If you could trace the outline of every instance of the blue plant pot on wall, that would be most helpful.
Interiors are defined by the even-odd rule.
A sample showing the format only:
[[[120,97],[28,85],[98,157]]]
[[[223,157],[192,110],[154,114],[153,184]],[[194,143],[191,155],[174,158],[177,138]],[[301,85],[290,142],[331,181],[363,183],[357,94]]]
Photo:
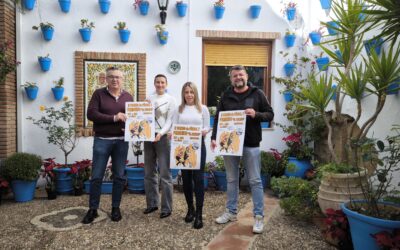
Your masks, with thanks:
[[[296,166],[294,170],[292,171],[287,167],[285,170],[285,171],[284,175],[288,177],[297,177],[304,178],[305,176],[306,171],[312,167],[310,160],[299,160],[295,157],[288,157],[288,166],[289,164],[293,164]]]
[[[371,50],[374,49],[376,54],[379,55],[380,55],[381,49],[383,43],[383,39],[381,38],[377,39],[372,39],[364,41],[364,46],[368,55],[372,54],[371,53]]]
[[[296,15],[296,8],[287,8],[286,13],[287,19],[290,21],[294,20]]]
[[[286,90],[283,92],[284,100],[287,102],[291,102],[293,99],[293,92],[290,90]]]
[[[329,63],[329,57],[321,57],[316,59],[317,65],[320,71],[327,71],[329,66],[328,67]]]
[[[317,45],[320,44],[321,38],[321,34],[318,32],[313,32],[309,33],[309,38],[310,38],[313,45]]]
[[[210,116],[210,128],[213,128],[215,116]]]
[[[62,100],[64,92],[64,88],[62,87],[53,87],[52,90],[52,92],[54,96],[55,100],[59,101]]]
[[[344,62],[342,54],[340,50],[335,50],[334,53],[336,54],[338,61],[338,63],[343,64]]]
[[[270,123],[268,122],[261,122],[261,128],[270,128]]]
[[[72,0],[58,0],[59,4],[60,7],[62,12],[67,13],[70,11],[71,1]]]
[[[397,79],[397,80],[389,84],[389,86],[388,86],[386,91],[387,95],[393,95],[398,94],[400,86],[400,78]]]
[[[33,9],[35,5],[36,0],[23,0],[23,5],[25,9],[29,10],[33,10]]]
[[[284,65],[284,69],[286,76],[290,77],[291,76],[294,74],[294,71],[296,67],[295,64],[291,63],[287,63]]]
[[[49,27],[44,27],[46,28],[41,28],[42,35],[44,40],[49,41],[51,41],[53,37],[54,31],[54,29]]]
[[[169,32],[165,31],[161,33],[163,34],[162,35],[159,33],[157,33],[157,36],[160,44],[163,45],[167,44],[168,40],[168,38]],[[164,38],[164,39],[162,38],[163,36]]]
[[[321,5],[322,9],[331,9],[331,0],[320,0]]]
[[[336,92],[337,85],[336,84],[332,84],[331,89],[332,87],[333,93],[333,94],[331,98],[331,100],[335,101],[337,97]]]
[[[118,30],[119,34],[120,40],[122,43],[127,43],[129,40],[131,32],[128,30]]]
[[[285,41],[286,47],[293,47],[296,39],[296,35],[292,34],[288,35],[285,35],[284,39]]]
[[[139,11],[141,15],[146,16],[148,14],[149,8],[149,2],[147,2],[139,4]]]
[[[82,41],[87,42],[89,42],[91,38],[91,29],[87,28],[83,28],[79,29],[80,34],[82,39]]]
[[[250,14],[251,18],[256,19],[259,17],[261,10],[261,5],[251,5],[250,8]]]
[[[182,3],[177,3],[176,5],[176,9],[179,17],[185,17],[186,15],[188,5],[186,3],[180,2]]]
[[[16,202],[25,202],[33,200],[34,198],[35,191],[37,180],[33,181],[31,181],[15,180],[11,182],[11,186],[14,194],[14,198]]]
[[[51,66],[51,62],[52,62],[51,58],[47,57],[39,57],[38,60],[40,67],[43,72],[46,72],[50,70]]]
[[[26,93],[29,100],[35,100],[37,97],[39,88],[36,86],[34,87],[26,87],[24,88]]]
[[[217,20],[222,19],[224,14],[225,8],[224,6],[214,6],[214,13],[215,17]]]
[[[108,13],[110,8],[111,2],[110,0],[98,0],[99,5],[100,9],[100,10],[103,14],[107,14]]]
[[[329,35],[334,36],[332,35],[337,35],[338,33],[337,28],[338,30],[339,26],[337,22],[338,21],[331,21],[327,22],[327,27],[326,25]]]

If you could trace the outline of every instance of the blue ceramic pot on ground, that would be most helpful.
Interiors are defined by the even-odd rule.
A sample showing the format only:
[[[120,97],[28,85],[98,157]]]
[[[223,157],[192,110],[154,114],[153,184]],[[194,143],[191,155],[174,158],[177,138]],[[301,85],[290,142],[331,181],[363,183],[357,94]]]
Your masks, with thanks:
[[[284,39],[285,41],[286,47],[293,47],[295,42],[296,36],[297,35],[291,34],[289,35],[285,35]]]
[[[14,194],[14,198],[16,202],[25,202],[30,201],[34,199],[35,191],[37,180],[33,181],[32,181],[13,180],[12,182],[11,180],[11,186]]]
[[[127,167],[125,168],[126,172],[128,185],[128,190],[133,193],[144,193],[144,168],[142,167]]]
[[[69,174],[71,169],[69,168],[56,168],[52,170],[54,171],[56,178],[56,190],[58,194],[71,194],[73,191],[73,185],[72,176]]]
[[[203,179],[204,177],[204,189],[207,189],[208,187],[209,179],[208,181],[209,177],[209,173],[206,173],[205,171],[204,175]]]
[[[98,1],[100,9],[100,10],[103,14],[107,14],[108,13],[110,8],[111,2],[110,0],[100,0]]]
[[[348,208],[350,202],[346,202],[341,204],[341,208],[348,218],[352,240],[354,249],[367,250],[376,250],[380,249],[375,239],[371,235],[379,232],[386,231],[390,233],[395,229],[400,228],[400,221],[388,220],[380,219],[364,215],[357,212],[353,211]],[[381,202],[380,205],[386,204],[390,206],[399,207],[399,205],[397,204]],[[362,203],[365,201],[352,201],[358,203]]]
[[[112,192],[113,182],[102,182],[101,191],[102,194],[112,194]],[[88,194],[90,194],[90,181],[85,181],[84,184],[85,192]]]
[[[271,176],[268,174],[261,174],[261,178],[263,187],[265,189],[270,186],[270,182]]]
[[[36,86],[34,87],[26,87],[24,88],[27,95],[28,99],[33,100],[34,100],[38,97],[37,96],[39,88]]]
[[[227,189],[227,183],[226,176],[226,172],[220,171],[215,171],[214,174],[217,184],[217,189],[221,191],[226,191]]]
[[[284,175],[288,177],[297,177],[304,178],[305,176],[306,171],[312,167],[310,160],[299,160],[295,157],[288,157],[288,165],[290,164],[294,164],[295,168],[296,169],[290,169],[290,165],[289,167],[286,167]]]
[[[176,5],[176,9],[179,17],[185,17],[186,15],[188,5],[186,3],[180,2],[182,3],[177,3]]]
[[[317,45],[320,44],[321,38],[321,34],[318,32],[313,32],[309,33],[309,38],[310,38],[313,45]]]
[[[217,20],[222,19],[224,14],[225,8],[226,7],[220,6],[214,6],[214,11],[215,17]]]
[[[139,11],[141,15],[146,16],[148,14],[149,6],[149,2],[144,2],[143,4],[143,2],[139,4]]]
[[[127,43],[129,40],[131,32],[128,30],[118,30],[119,34],[120,40],[122,43]]]
[[[321,5],[322,9],[331,9],[331,0],[320,0]]]
[[[259,5],[251,5],[250,8],[250,14],[251,18],[256,19],[259,17],[261,10],[261,6]]]
[[[91,38],[91,29],[87,28],[82,28],[80,29],[79,30],[80,34],[83,41],[85,42],[89,42]]]
[[[62,100],[64,92],[64,88],[62,87],[53,87],[52,90],[54,97],[57,101],[58,101]]]
[[[283,92],[284,100],[287,102],[291,102],[293,99],[293,94],[291,90],[286,90]]]
[[[41,70],[45,72],[49,71],[51,66],[51,62],[52,62],[51,58],[47,57],[39,57],[38,60]]]
[[[33,9],[35,5],[36,0],[23,0],[23,4],[25,8],[25,9],[29,10],[33,10]]]
[[[284,66],[284,68],[286,76],[288,76],[288,77],[292,76],[296,67],[295,64],[291,63],[286,63]]]
[[[60,7],[62,11],[62,12],[67,13],[70,11],[71,1],[72,0],[58,0]]]
[[[332,35],[337,35],[338,33],[337,28],[338,30],[339,26],[337,22],[338,21],[329,21],[331,22],[327,22],[327,27],[326,25],[329,35],[334,36]]]
[[[46,28],[41,28],[43,39],[47,41],[51,41],[53,37],[54,31],[54,29],[50,27],[44,27]]]
[[[286,13],[287,19],[290,21],[294,20],[296,15],[296,8],[287,8]]]
[[[327,71],[329,66],[328,67],[329,63],[329,57],[321,57],[316,59],[317,65],[320,71]]]

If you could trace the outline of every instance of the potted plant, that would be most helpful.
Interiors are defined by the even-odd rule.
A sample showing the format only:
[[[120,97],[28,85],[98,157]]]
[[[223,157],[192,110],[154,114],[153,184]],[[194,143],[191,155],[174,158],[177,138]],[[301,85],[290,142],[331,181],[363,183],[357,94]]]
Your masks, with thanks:
[[[288,47],[289,48],[294,46],[295,41],[296,37],[295,32],[291,31],[288,28],[285,33],[284,39],[286,47]]]
[[[36,0],[21,0],[23,1],[23,5],[25,9],[29,10],[33,10],[34,6],[35,6]]]
[[[249,9],[250,14],[251,18],[256,19],[259,17],[261,10],[261,5],[251,5]]]
[[[72,0],[58,0],[60,8],[61,8],[62,12],[67,13],[70,11],[71,1]]]
[[[54,160],[54,158],[46,158],[48,159],[44,159],[43,163],[42,176],[46,181],[45,189],[47,193],[48,197],[49,200],[53,200],[57,198],[56,183],[56,176],[53,170],[57,167],[57,165]]]
[[[327,71],[329,66],[329,57],[325,56],[323,56],[324,54],[322,51],[320,54],[315,56],[315,60],[319,70],[322,71]]]
[[[281,159],[281,155],[276,150],[274,151],[269,152],[263,151],[261,151],[261,177],[262,183],[264,188],[269,187],[270,183],[270,179],[273,173],[275,175],[280,175],[274,171],[278,170],[279,162]],[[283,174],[283,170],[282,172],[281,176]]]
[[[83,194],[84,182],[88,180],[89,180],[91,172],[92,161],[88,159],[84,159],[86,160],[76,161],[71,167],[71,172],[73,180],[74,196],[79,196]]]
[[[27,82],[21,86],[25,89],[25,91],[29,100],[35,100],[37,96],[39,88],[35,82]]]
[[[111,2],[110,0],[98,0],[99,5],[100,9],[100,10],[103,14],[107,14],[108,13],[110,8]]]
[[[6,77],[9,73],[14,72],[19,64],[12,56],[10,56],[9,49],[11,49],[13,45],[12,44],[11,42],[5,41],[6,42],[0,44],[0,84],[4,83],[6,79]]]
[[[311,161],[312,153],[312,149],[307,146],[302,140],[302,135],[299,131],[298,133],[293,133],[288,136],[283,138],[288,148],[283,153],[284,157],[288,159],[288,164],[285,170],[285,175],[289,177],[291,176],[296,177],[305,178],[306,171],[312,168]]]
[[[124,22],[117,22],[117,25],[113,27],[116,29],[117,29],[119,34],[120,40],[123,43],[127,43],[129,41],[130,33],[131,33],[126,26],[126,23]]]
[[[28,153],[14,153],[5,160],[2,172],[5,176],[7,178],[11,180],[12,189],[14,193],[14,197],[17,202],[24,202],[32,200],[34,197],[36,185],[37,180],[39,176],[39,171],[42,165],[42,161],[40,157],[36,155]]]
[[[133,193],[144,193],[144,163],[139,163],[139,158],[143,153],[143,142],[136,141],[138,142],[132,142],[132,147],[133,153],[136,157],[137,163],[135,164],[131,164],[127,165],[125,169],[126,171],[128,187],[128,190]]]
[[[224,0],[219,0],[214,3],[214,15],[217,20],[222,19],[224,14],[225,9],[224,4]]]
[[[0,204],[1,206],[2,196],[2,195],[7,193],[9,188],[9,183],[6,179],[1,176],[0,177]]]
[[[63,84],[64,86],[64,77],[60,77],[60,79],[56,81],[53,81],[53,82],[55,85],[56,86],[51,89],[55,99],[58,101],[62,100],[63,99],[64,89]]]
[[[84,42],[89,42],[91,38],[91,33],[93,28],[95,28],[94,22],[89,22],[89,20],[87,19],[81,19],[81,28],[79,30],[81,37]]]
[[[330,208],[325,211],[326,218],[323,219],[324,226],[323,233],[325,240],[332,244],[340,249],[352,249],[352,241],[350,232],[349,227],[349,223],[347,217],[343,212],[343,211],[339,209],[335,210]]]
[[[135,0],[134,5],[133,3],[135,10],[138,8],[139,8],[140,14],[144,16],[146,16],[148,14],[149,6],[149,1],[145,0]]]
[[[39,30],[40,27],[42,33],[43,39],[47,41],[51,41],[53,37],[54,32],[54,28],[53,24],[49,23],[50,22],[42,23],[42,22],[38,25],[40,26],[32,26],[32,29],[35,30]]]
[[[167,44],[168,40],[168,36],[169,34],[164,25],[160,24],[157,24],[155,27],[157,34],[158,39],[160,44],[163,45]]]
[[[216,114],[216,107],[214,106],[210,106],[212,107],[208,107],[209,112],[210,116],[210,128],[213,128],[215,116]]]
[[[50,57],[49,58],[49,54],[45,55],[47,56],[38,56],[38,60],[40,67],[43,72],[45,72],[49,71],[51,67],[51,63],[52,61]]]
[[[179,17],[185,17],[186,15],[188,5],[182,1],[176,1],[176,9]]]
[[[213,162],[213,167],[212,167],[215,178],[217,183],[217,189],[221,191],[226,191],[227,189],[227,184],[225,168],[224,164],[224,160],[222,156],[216,156]]]
[[[338,34],[338,29],[340,28],[338,22],[336,21],[330,21],[326,23],[326,25],[329,35],[333,36]]]
[[[287,16],[288,21],[293,21],[295,19],[296,15],[296,8],[297,4],[293,2],[288,2],[290,3],[285,3],[282,11],[285,16],[286,14],[286,18]]]
[[[112,194],[113,182],[113,178],[111,168],[112,168],[112,164],[111,161],[107,167],[106,167],[104,175],[102,182],[101,191],[102,194]],[[88,180],[84,182],[85,190],[86,193],[90,194],[90,180]]]

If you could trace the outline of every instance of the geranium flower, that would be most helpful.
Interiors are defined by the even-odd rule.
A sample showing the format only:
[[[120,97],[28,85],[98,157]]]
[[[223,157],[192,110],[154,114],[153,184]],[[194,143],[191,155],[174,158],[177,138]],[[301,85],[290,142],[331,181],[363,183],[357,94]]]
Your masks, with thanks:
[[[41,112],[45,111],[46,107],[44,105],[40,105],[39,107],[40,111],[43,111]]]

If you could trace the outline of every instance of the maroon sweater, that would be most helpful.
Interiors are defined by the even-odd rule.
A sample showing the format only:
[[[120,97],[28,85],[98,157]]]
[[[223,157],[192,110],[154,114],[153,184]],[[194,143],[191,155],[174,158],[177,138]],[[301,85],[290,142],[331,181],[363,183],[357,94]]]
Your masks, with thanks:
[[[120,112],[125,113],[125,103],[133,101],[133,97],[129,93],[125,91],[122,92],[118,100],[109,93],[106,87],[95,90],[93,94],[87,109],[87,118],[93,122],[93,129],[96,137],[113,137],[122,136],[125,134],[122,130],[126,124],[123,122],[114,122],[114,115]]]

